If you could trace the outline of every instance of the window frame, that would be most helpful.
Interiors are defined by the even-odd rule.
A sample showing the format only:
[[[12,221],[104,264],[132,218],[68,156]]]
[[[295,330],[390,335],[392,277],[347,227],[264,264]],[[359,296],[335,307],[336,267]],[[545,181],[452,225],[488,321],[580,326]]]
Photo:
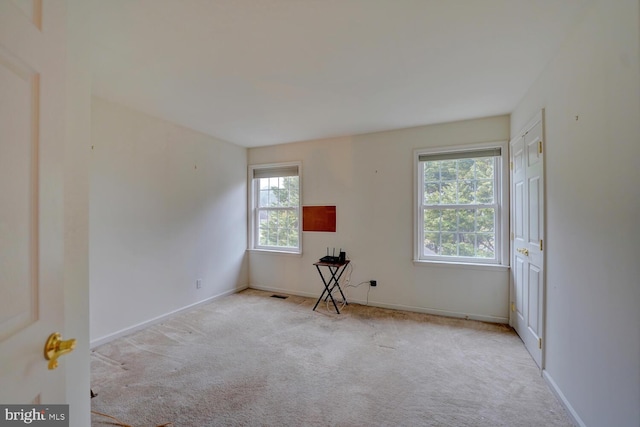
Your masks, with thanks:
[[[509,166],[508,141],[497,141],[495,142],[415,149],[414,155],[414,263],[466,265],[493,267],[508,267],[509,261],[509,173]],[[437,255],[424,255],[422,248],[424,244],[424,207],[423,203],[424,191],[424,173],[420,156],[429,155],[459,153],[469,153],[469,158],[473,158],[473,152],[498,148],[501,152],[500,156],[496,158],[494,173],[494,193],[496,209],[495,218],[495,257],[490,259],[473,257]]]
[[[248,170],[248,205],[250,209],[249,216],[249,230],[248,234],[249,242],[249,250],[256,251],[275,253],[298,254],[302,253],[302,194],[302,163],[298,161],[294,162],[288,162],[264,164],[249,165]],[[260,195],[260,189],[258,183],[258,178],[254,178],[255,171],[259,170],[278,169],[287,169],[288,168],[297,167],[298,187],[298,204],[295,210],[298,216],[298,247],[264,246],[259,244],[260,223],[258,216],[260,211],[278,210],[289,209],[280,207],[266,208],[259,208],[258,204]]]

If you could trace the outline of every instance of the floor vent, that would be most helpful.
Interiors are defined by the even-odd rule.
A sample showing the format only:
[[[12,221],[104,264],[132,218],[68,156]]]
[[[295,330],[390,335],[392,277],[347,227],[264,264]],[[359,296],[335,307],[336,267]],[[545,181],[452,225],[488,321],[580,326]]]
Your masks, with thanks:
[[[289,297],[287,296],[274,294],[270,296],[273,298],[283,299],[287,299]]]

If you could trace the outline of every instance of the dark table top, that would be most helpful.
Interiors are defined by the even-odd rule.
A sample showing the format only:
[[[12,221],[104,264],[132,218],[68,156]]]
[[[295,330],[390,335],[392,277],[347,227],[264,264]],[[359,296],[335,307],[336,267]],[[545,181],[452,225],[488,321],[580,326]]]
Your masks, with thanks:
[[[320,266],[337,267],[344,266],[350,263],[350,260],[346,260],[343,262],[334,262],[336,263],[328,262],[323,262],[319,261],[312,264],[316,266]]]

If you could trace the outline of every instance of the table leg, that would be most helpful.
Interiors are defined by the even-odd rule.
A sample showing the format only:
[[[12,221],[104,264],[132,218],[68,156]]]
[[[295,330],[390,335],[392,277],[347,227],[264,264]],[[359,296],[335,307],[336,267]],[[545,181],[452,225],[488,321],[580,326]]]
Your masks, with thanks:
[[[317,307],[319,303],[323,298],[326,302],[330,298],[335,308],[337,313],[340,314],[340,312],[334,299],[332,295],[333,290],[337,287],[344,301],[345,305],[348,305],[346,298],[339,284],[340,279],[346,269],[346,265],[333,267],[334,266],[327,266],[330,273],[330,277],[328,281],[325,278],[319,266],[317,264],[316,267],[324,285],[324,289],[322,293],[313,308],[314,312]]]
[[[325,288],[314,306],[313,311],[317,308],[317,306],[324,296],[325,292],[327,292],[327,295],[331,300],[335,308],[337,313],[340,314],[339,310],[335,301],[331,293],[334,288],[330,286],[335,279],[335,272],[332,271],[330,266],[329,268],[331,275],[329,282],[327,282],[318,265],[316,267],[323,282]],[[338,287],[340,290],[339,286]]]
[[[324,287],[322,294],[321,294],[313,308],[313,312],[316,309],[320,301],[321,301],[325,294],[325,292],[329,293],[329,288],[327,283],[323,275],[319,266],[316,266],[318,272],[322,280]]]

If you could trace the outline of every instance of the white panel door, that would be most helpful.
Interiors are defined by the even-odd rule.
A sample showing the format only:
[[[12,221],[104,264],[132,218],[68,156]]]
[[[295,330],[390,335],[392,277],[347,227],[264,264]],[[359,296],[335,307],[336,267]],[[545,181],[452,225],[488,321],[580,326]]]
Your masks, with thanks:
[[[529,124],[520,135],[510,142],[511,160],[512,164],[511,171],[512,265],[511,322],[538,366],[542,368],[543,361],[542,357],[544,308],[544,259],[543,255],[544,215],[543,130],[542,113],[539,113]]]
[[[0,385],[0,403],[64,403],[66,393],[65,386],[64,360],[56,370],[49,370],[44,355],[44,344],[51,332],[64,332],[63,293],[63,158],[65,115],[64,111],[65,69],[65,4],[57,0],[1,0],[0,5]]]

